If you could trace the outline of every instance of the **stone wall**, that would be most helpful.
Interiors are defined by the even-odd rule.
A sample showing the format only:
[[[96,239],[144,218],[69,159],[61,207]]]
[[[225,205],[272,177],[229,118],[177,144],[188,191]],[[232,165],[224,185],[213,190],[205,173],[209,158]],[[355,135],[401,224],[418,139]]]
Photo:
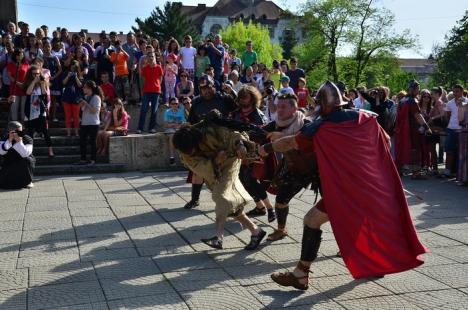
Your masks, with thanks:
[[[169,166],[169,143],[168,136],[163,133],[163,121],[164,111],[168,108],[164,105],[160,105],[158,109],[157,120],[157,129],[158,133],[152,134],[147,133],[141,134],[133,134],[137,129],[140,111],[140,107],[127,105],[126,109],[130,116],[129,125],[129,135],[124,137],[111,137],[109,143],[109,163],[114,164],[125,164],[125,170],[170,170],[183,168],[183,167],[176,155],[176,166]],[[149,123],[150,113],[148,112],[144,130],[147,130]]]
[[[109,163],[114,164],[125,164],[125,170],[166,170],[181,169],[183,167],[176,155],[176,166],[169,166],[169,147],[168,136],[163,133],[156,133],[154,134],[146,134],[140,135],[132,134],[122,137],[111,137],[109,143]]]

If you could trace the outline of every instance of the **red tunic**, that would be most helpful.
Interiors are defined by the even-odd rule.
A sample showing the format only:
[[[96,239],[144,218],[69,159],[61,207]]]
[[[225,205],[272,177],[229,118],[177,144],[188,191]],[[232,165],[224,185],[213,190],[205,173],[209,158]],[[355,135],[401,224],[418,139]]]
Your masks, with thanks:
[[[418,131],[419,126],[414,115],[421,112],[416,100],[411,97],[404,97],[401,101],[398,107],[395,131],[395,162],[398,168],[404,165],[416,164],[415,165],[421,164],[420,147],[421,149],[421,135]]]
[[[423,264],[423,260],[418,256],[428,251],[419,240],[412,222],[399,176],[391,157],[387,136],[374,117],[362,112],[338,111],[330,117],[330,121],[325,121],[311,133],[306,127],[295,137],[300,149],[305,152],[316,152],[321,179],[323,203],[330,220],[333,231],[344,261],[354,278],[363,278],[405,271]],[[352,113],[356,114],[353,120]]]

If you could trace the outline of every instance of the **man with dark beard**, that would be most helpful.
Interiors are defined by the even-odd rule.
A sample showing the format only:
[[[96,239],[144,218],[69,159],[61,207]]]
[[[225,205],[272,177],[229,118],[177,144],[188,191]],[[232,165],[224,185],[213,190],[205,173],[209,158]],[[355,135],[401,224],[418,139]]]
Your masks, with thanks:
[[[229,85],[225,84],[223,86],[223,93],[216,91],[213,78],[207,75],[202,75],[199,80],[200,96],[193,99],[188,118],[188,122],[193,125],[203,120],[209,112],[216,109],[220,112],[223,118],[227,118],[230,112],[234,111],[237,107],[235,101],[237,94]],[[203,178],[191,173],[189,177],[191,176],[192,189],[191,200],[183,207],[186,209],[191,209],[199,205],[199,198],[203,183]]]
[[[249,160],[244,160],[240,169],[240,179],[244,187],[254,200],[257,206],[246,214],[251,217],[264,215],[268,212],[268,221],[273,222],[276,218],[275,212],[268,198],[266,190],[266,184],[264,184],[254,176],[254,163]],[[263,113],[258,109],[260,105],[262,97],[260,92],[253,86],[248,85],[241,88],[238,94],[237,100],[239,108],[231,114],[231,118],[238,121],[258,126],[262,126],[266,124],[267,120]]]
[[[282,239],[287,236],[286,223],[289,212],[289,201],[304,188],[307,188],[312,182],[314,189],[318,190],[318,172],[316,168],[315,159],[313,155],[307,154],[299,150],[290,150],[284,153],[279,168],[273,182],[277,189],[277,194],[275,204],[275,209],[277,216],[278,227],[273,233],[269,235],[267,240],[272,241],[276,241]],[[298,110],[297,99],[295,95],[287,94],[278,96],[277,109],[277,120],[269,123],[263,129],[269,132],[267,136],[271,141],[275,141],[285,136],[293,135],[299,132],[302,127],[309,122],[303,113]]]
[[[271,279],[280,285],[305,290],[309,287],[310,266],[317,257],[321,241],[321,225],[330,221],[339,248],[344,262],[354,278],[362,278],[377,277],[408,270],[424,264],[420,256],[428,251],[420,242],[409,213],[408,206],[399,176],[390,154],[389,138],[379,125],[374,115],[359,111],[342,109],[345,104],[336,85],[328,81],[318,90],[317,99],[321,109],[319,118],[305,125],[298,134],[285,137],[259,148],[259,154],[263,156],[273,152],[285,152],[296,149],[316,156],[319,170],[322,198],[305,216],[300,260],[293,272],[271,274]]]

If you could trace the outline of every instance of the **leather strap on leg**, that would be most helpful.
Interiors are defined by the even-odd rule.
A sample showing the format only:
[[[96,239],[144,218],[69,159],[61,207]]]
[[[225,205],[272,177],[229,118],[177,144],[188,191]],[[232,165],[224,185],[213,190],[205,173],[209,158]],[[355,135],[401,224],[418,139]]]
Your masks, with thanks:
[[[318,252],[322,238],[321,239],[322,230],[318,229],[309,228],[308,226],[304,226],[302,242],[301,255],[301,261],[305,261],[310,262],[314,261],[317,257]]]
[[[284,207],[286,208],[281,208],[275,207],[275,210],[277,218],[278,226],[284,228],[286,225],[287,218],[289,211],[289,206]]]

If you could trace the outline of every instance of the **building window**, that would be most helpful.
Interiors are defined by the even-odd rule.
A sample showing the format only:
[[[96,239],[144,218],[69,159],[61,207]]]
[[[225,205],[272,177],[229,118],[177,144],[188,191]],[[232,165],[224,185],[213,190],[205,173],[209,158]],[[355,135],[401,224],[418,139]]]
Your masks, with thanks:
[[[213,24],[215,25],[212,25],[210,29],[210,33],[217,34],[219,34],[222,29],[222,26],[218,24]]]

